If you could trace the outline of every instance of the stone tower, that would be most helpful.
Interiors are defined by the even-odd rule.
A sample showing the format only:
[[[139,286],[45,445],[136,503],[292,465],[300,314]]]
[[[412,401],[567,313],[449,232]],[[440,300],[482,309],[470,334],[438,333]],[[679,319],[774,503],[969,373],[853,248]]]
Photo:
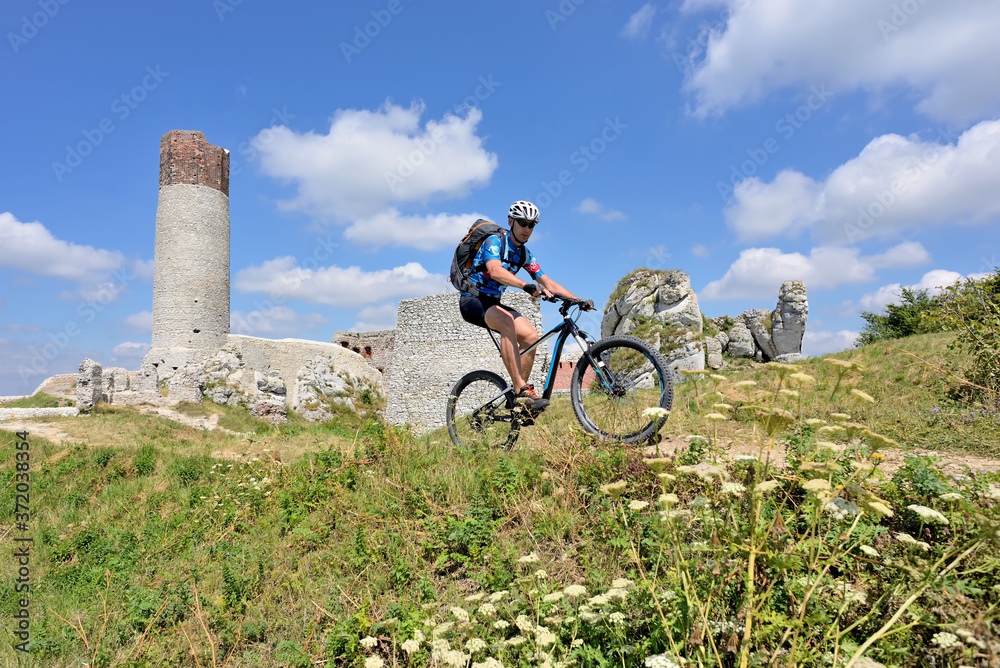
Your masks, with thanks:
[[[162,136],[160,152],[159,196],[156,223],[154,259],[152,347],[143,362],[143,367],[163,380],[190,362],[199,362],[225,346],[230,329],[230,251],[229,180],[230,158],[228,151],[208,143],[201,132],[173,130]]]

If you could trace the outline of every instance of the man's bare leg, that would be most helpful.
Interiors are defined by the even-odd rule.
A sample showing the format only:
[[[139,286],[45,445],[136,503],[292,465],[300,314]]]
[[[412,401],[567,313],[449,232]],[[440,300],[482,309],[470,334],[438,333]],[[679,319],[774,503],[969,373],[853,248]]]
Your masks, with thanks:
[[[520,350],[517,339],[517,331],[514,319],[509,312],[501,308],[493,306],[486,311],[484,318],[490,328],[500,333],[501,338],[500,347],[501,357],[510,376],[515,393],[526,384],[520,368],[523,362],[519,355]]]
[[[515,329],[520,351],[535,343],[539,337],[536,331],[527,319],[523,317],[519,317],[514,322]],[[529,379],[533,365],[537,347],[520,357],[520,363],[521,375],[525,382]]]

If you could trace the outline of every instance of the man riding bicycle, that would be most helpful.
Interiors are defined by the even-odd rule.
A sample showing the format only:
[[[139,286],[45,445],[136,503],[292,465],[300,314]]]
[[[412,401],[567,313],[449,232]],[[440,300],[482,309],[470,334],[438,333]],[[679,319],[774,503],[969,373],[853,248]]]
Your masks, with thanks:
[[[534,361],[535,349],[521,357],[520,352],[537,341],[540,336],[529,321],[515,309],[501,304],[501,296],[508,286],[522,289],[533,297],[552,297],[554,292],[572,299],[579,299],[543,272],[534,256],[525,245],[540,217],[537,207],[528,201],[517,201],[509,208],[508,223],[511,230],[487,238],[474,257],[469,278],[479,292],[478,297],[463,291],[460,298],[460,310],[464,319],[472,324],[497,331],[501,336],[500,353],[504,364],[517,391],[517,400],[533,416],[549,405],[549,400],[539,397],[532,385],[527,383]],[[526,269],[534,282],[528,283],[516,277],[514,273],[521,267]],[[593,310],[593,302],[588,300],[582,304],[584,310]]]

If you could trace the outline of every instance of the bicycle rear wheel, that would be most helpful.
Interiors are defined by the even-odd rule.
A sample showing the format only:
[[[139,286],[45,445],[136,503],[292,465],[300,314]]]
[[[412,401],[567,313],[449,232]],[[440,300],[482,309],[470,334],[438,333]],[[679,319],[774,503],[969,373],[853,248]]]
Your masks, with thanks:
[[[466,449],[489,448],[510,449],[519,436],[520,423],[515,411],[515,400],[512,392],[505,392],[508,385],[499,375],[485,370],[471,372],[462,377],[452,389],[447,405],[446,416],[449,434],[455,445]]]
[[[672,405],[673,391],[671,371],[662,356],[645,341],[631,336],[618,335],[601,340],[591,347],[591,355],[601,369],[600,378],[585,355],[581,357],[571,381],[571,400],[576,417],[586,431],[603,439],[628,443],[638,443],[649,439],[662,423],[643,414],[647,408],[660,407],[670,411]]]

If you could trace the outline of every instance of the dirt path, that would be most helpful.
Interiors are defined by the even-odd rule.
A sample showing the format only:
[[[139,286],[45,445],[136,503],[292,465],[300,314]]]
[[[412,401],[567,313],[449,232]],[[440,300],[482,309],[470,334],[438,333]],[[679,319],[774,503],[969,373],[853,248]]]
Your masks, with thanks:
[[[88,419],[87,416],[66,418],[44,418],[9,420],[0,421],[0,429],[16,432],[27,431],[34,436],[43,438],[57,444],[78,442],[80,440],[72,437],[64,431],[65,421],[70,420]],[[217,430],[230,435],[239,436],[246,435],[218,426],[219,415],[215,414],[208,416],[190,416],[168,407],[159,407],[147,405],[137,406],[138,411],[143,414],[164,418],[193,428],[213,431]]]

